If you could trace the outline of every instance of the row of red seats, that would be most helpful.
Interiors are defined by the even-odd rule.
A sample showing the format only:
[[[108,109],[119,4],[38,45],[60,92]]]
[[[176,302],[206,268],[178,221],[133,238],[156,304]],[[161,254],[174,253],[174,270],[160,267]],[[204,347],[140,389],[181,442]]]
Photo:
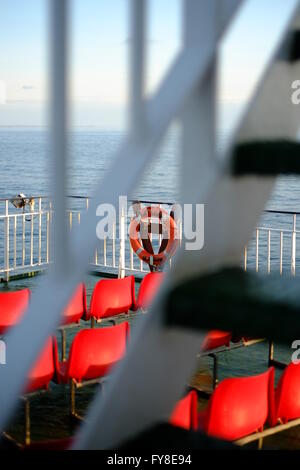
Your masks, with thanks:
[[[87,308],[86,293],[86,288],[84,283],[80,284],[63,313],[62,325],[66,325],[93,318],[98,320],[125,313],[126,314],[130,309],[134,311],[141,308],[147,309],[149,302],[149,297],[153,296],[159,286],[159,282],[162,275],[161,273],[150,273],[150,276],[145,276],[141,284],[137,301],[135,298],[135,281],[133,275],[122,279],[118,279],[100,280],[95,286],[92,295],[89,309]],[[30,300],[31,292],[28,288],[17,291],[0,292],[0,334],[4,334],[8,328],[12,327],[19,321],[26,310]]]
[[[71,384],[70,391],[74,394],[70,402],[74,405],[70,413],[75,416],[75,388],[84,382],[102,379],[107,376],[111,369],[124,355],[129,334],[129,324],[125,322],[116,326],[97,329],[82,330],[75,337],[71,346],[68,359],[62,355],[63,360],[59,361],[56,337],[50,339],[29,375],[27,384],[23,392],[28,395],[42,389],[47,389],[51,381]],[[98,320],[110,318],[123,313],[141,308],[146,309],[157,291],[163,279],[163,273],[149,273],[143,280],[140,286],[137,301],[135,301],[135,282],[133,276],[122,279],[101,280],[95,286],[93,291],[89,309],[87,309],[86,294],[86,289],[83,283],[79,285],[76,291],[63,313],[62,327],[93,318]],[[0,292],[0,334],[6,333],[7,329],[19,322],[28,306],[31,294],[28,288],[17,292]],[[214,348],[224,344],[229,345],[230,334],[213,330],[206,338],[206,348]]]
[[[300,364],[289,364],[281,376],[276,389],[274,389],[274,368],[272,367],[262,374],[248,377],[224,379],[217,387],[211,397],[205,410],[198,412],[197,393],[193,390],[177,403],[169,420],[171,424],[188,430],[203,431],[210,436],[230,441],[234,441],[262,430],[267,423],[271,427],[300,418]],[[67,447],[73,442],[67,439],[62,446]],[[60,448],[60,443],[55,441],[52,448]]]
[[[143,279],[140,286],[137,301],[135,297],[135,281],[133,276],[126,277],[123,279],[118,279],[100,280],[95,286],[93,291],[89,308],[87,308],[85,283],[79,285],[75,293],[63,313],[62,325],[64,326],[79,322],[81,320],[88,320],[92,319],[100,320],[113,317],[122,314],[127,314],[130,310],[135,311],[139,309],[147,309],[152,300],[159,288],[163,280],[164,273],[149,273]],[[14,292],[0,292],[0,334],[4,334],[8,328],[16,324],[21,318],[28,306],[31,294],[29,288]],[[209,350],[217,348],[221,346],[229,346],[232,334],[214,329],[208,335],[203,349]]]
[[[68,359],[64,361],[59,361],[57,342],[55,337],[49,339],[40,357],[30,372],[24,393],[30,393],[42,388],[47,389],[51,381],[66,384],[72,380],[78,384],[89,380],[102,378],[108,375],[113,367],[125,354],[130,332],[130,326],[128,322],[124,322],[114,326],[92,329],[85,329],[78,332],[72,342],[69,354]]]
[[[128,322],[123,322],[118,325],[96,329],[85,329],[78,332],[75,337],[71,345],[68,359],[64,361],[59,361],[57,342],[56,338],[50,338],[41,355],[29,374],[28,383],[24,393],[31,393],[36,390],[42,388],[47,389],[51,381],[67,384],[71,379],[80,384],[83,380],[89,380],[106,376],[114,365],[124,356],[129,335],[130,328]]]
[[[172,423],[189,429],[202,430],[211,436],[225,440],[234,441],[263,430],[265,425],[272,427],[300,418],[300,364],[291,363],[286,367],[279,380],[278,385],[274,389],[274,367],[270,368],[265,372],[256,376],[224,379],[216,388],[211,396],[206,409],[198,413],[196,393],[192,392],[179,402],[173,414]]]
[[[71,399],[70,401],[71,405],[70,414],[74,417],[81,417],[76,413],[75,404],[75,390],[71,386],[79,387],[90,383],[90,381],[103,379],[109,374],[114,366],[122,359],[125,354],[130,332],[130,326],[126,321],[115,326],[82,330],[76,334],[71,346],[68,359],[65,361],[59,361],[56,337],[50,338],[39,359],[29,374],[27,383],[24,389],[24,393],[28,401],[29,395],[42,389],[47,390],[51,381],[58,384],[70,384]],[[193,409],[192,404],[191,395],[177,405],[171,418],[171,422],[176,425],[180,425],[188,429],[190,428],[191,412],[187,408]],[[30,444],[30,428],[26,433],[26,444]],[[194,402],[196,394],[193,399]]]
[[[198,427],[197,404],[197,394],[195,391],[191,391],[188,395],[179,401],[176,405],[169,419],[169,423],[174,426],[183,428],[187,430],[192,430],[196,431]],[[67,450],[71,448],[75,438],[71,437],[72,438],[68,438],[57,440],[35,442],[30,445],[23,447],[26,450]]]

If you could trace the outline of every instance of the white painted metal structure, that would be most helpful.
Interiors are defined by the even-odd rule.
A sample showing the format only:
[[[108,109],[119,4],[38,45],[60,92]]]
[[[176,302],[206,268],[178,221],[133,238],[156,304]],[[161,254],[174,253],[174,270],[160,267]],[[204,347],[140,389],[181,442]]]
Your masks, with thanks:
[[[217,158],[214,113],[215,93],[214,88],[218,43],[241,1],[237,0],[184,0],[184,19],[185,38],[183,47],[155,95],[147,101],[143,100],[144,40],[144,29],[145,0],[132,0],[133,36],[133,50],[131,69],[133,88],[131,94],[131,133],[122,147],[105,179],[96,190],[88,212],[83,218],[80,232],[68,238],[64,215],[64,195],[66,151],[66,30],[68,14],[68,0],[51,0],[53,25],[52,97],[53,109],[52,113],[53,157],[55,172],[53,191],[55,195],[55,262],[48,276],[42,281],[24,321],[10,332],[7,338],[7,367],[0,368],[0,428],[4,427],[14,411],[26,374],[49,334],[54,331],[59,322],[61,312],[76,285],[81,279],[96,248],[96,207],[99,202],[111,203],[117,206],[119,194],[127,195],[135,185],[172,120],[178,117],[182,118],[184,134],[183,145],[185,169],[183,175],[182,201],[206,203],[205,229],[207,236],[205,250],[198,252],[181,251],[162,292],[135,332],[126,357],[113,376],[103,397],[97,395],[90,408],[88,423],[81,428],[74,447],[87,449],[112,448],[145,428],[168,416],[193,370],[204,334],[164,328],[162,300],[170,284],[220,265],[240,263],[240,254],[250,237],[272,187],[274,181],[249,177],[238,180],[232,179],[228,171],[232,145],[238,139],[240,129],[249,127],[252,108],[245,109],[245,114],[240,116],[239,127],[232,130],[230,142],[222,158]],[[261,84],[296,13],[299,2],[295,0],[285,0],[282,5],[282,24],[274,34],[273,48],[266,53],[265,68],[258,73],[257,84]],[[248,216],[242,225],[236,223],[243,217],[245,206]],[[251,35],[252,31],[245,31],[245,37]],[[253,99],[255,104],[256,94],[253,90]],[[199,157],[199,145],[203,151]]]

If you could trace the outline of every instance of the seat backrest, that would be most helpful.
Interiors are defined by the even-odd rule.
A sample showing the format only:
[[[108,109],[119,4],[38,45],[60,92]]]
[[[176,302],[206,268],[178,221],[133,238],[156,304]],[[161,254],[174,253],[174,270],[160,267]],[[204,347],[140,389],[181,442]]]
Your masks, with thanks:
[[[57,346],[57,342],[56,337],[52,337],[48,339],[48,340],[43,350],[35,364],[32,368],[28,376],[28,380],[26,388],[27,393],[35,391],[43,388],[47,389],[50,382],[54,377],[56,369]]]
[[[272,426],[280,422],[285,423],[293,419],[300,418],[300,364],[291,363],[284,370],[279,380],[275,393],[273,407],[271,408],[270,423]]]
[[[169,422],[174,426],[181,427],[188,430],[197,430],[197,394],[195,390],[190,392],[177,403],[170,418]]]
[[[133,307],[134,303],[133,293],[134,291],[134,276],[129,276],[122,279],[109,279],[101,280],[95,285],[91,300],[89,312],[90,317],[94,317],[98,319],[114,316],[122,313],[126,313]]]
[[[155,272],[151,273],[148,273],[143,279],[140,286],[138,296],[137,303],[136,301],[137,308],[142,308],[146,310],[150,305],[163,281],[165,274],[161,272]]]
[[[6,329],[14,325],[20,321],[27,308],[28,307],[31,293],[28,288],[17,291],[9,292],[0,292],[0,333],[4,333]]]
[[[77,322],[81,319],[86,319],[87,312],[86,301],[86,288],[84,283],[81,283],[77,288],[69,302],[63,313],[63,321],[62,319],[63,324],[67,324]]]
[[[262,429],[268,417],[270,394],[274,386],[274,367],[262,374],[248,377],[225,379],[218,385],[210,399],[204,421],[204,429],[208,434],[224,440],[235,440],[243,437]]]
[[[74,338],[69,354],[68,375],[69,379],[74,379],[77,381],[92,379],[105,376],[118,361],[124,356],[129,335],[129,325],[126,321],[116,326],[82,330]]]

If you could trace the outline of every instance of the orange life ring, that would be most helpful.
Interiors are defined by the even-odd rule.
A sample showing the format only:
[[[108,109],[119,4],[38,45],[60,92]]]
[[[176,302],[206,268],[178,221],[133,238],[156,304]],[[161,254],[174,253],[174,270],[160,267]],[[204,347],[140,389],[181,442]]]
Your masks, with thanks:
[[[174,218],[170,216],[166,210],[157,206],[148,206],[141,209],[139,214],[132,219],[129,228],[130,243],[133,250],[140,259],[151,266],[157,267],[162,265],[171,258],[175,252],[178,245],[177,226]],[[156,218],[162,221],[162,227],[164,231],[168,230],[167,244],[160,252],[155,254],[153,250],[146,250],[140,235],[141,223],[146,223],[149,228],[149,218],[151,221],[151,218]]]

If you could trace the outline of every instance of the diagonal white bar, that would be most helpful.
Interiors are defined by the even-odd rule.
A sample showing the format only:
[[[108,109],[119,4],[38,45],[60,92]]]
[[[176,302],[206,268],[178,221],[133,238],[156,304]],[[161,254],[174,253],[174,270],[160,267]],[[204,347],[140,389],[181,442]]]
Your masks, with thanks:
[[[81,449],[114,448],[122,442],[161,420],[167,420],[175,403],[179,398],[195,366],[196,356],[203,340],[203,335],[185,331],[169,331],[163,328],[163,297],[169,286],[166,285],[148,314],[142,321],[135,334],[123,363],[118,369],[108,386],[106,394],[101,399],[98,395],[92,404],[89,414],[89,425],[84,428],[75,447]],[[196,53],[199,61],[207,63],[206,72],[209,68],[209,62],[213,61],[216,48],[216,41],[219,36],[216,29],[216,12],[212,0],[205,0],[200,3],[196,0],[187,0],[189,7],[186,28],[189,35],[183,57],[186,61]],[[166,89],[165,96],[171,99],[167,102],[157,101],[157,109],[164,113],[165,105],[172,108],[175,96],[181,94],[185,79],[192,79],[187,72],[200,65],[194,62],[195,58],[184,67],[182,64],[181,70],[184,74],[180,82],[178,73],[174,78],[174,87]],[[202,75],[198,79],[185,95],[185,102],[190,103],[189,99],[198,85],[200,91]],[[198,30],[203,31],[202,39],[205,46],[200,49]],[[161,122],[148,119],[149,123],[157,123],[157,127]],[[211,158],[213,146],[208,148]],[[214,120],[210,120],[210,125],[214,127]],[[151,111],[155,109],[153,101]],[[207,104],[211,105],[211,97]],[[192,182],[197,183],[193,177]],[[198,115],[192,114],[197,119]]]

